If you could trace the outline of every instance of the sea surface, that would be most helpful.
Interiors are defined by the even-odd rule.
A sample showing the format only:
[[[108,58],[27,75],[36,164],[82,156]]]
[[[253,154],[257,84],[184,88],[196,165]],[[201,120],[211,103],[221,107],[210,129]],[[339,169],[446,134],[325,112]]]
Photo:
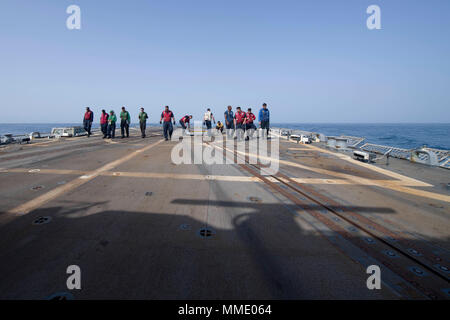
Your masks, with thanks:
[[[331,136],[345,135],[361,137],[365,137],[367,142],[384,145],[409,149],[416,148],[426,145],[427,147],[450,150],[450,123],[438,124],[359,124],[303,123],[274,123],[270,126],[309,131],[320,133]],[[36,131],[43,133],[49,133],[53,127],[57,127],[80,126],[80,123],[53,123],[31,124],[0,124],[0,135],[9,134],[17,135],[22,134],[27,134]],[[92,128],[97,128],[100,126],[94,123]],[[150,124],[154,126],[160,124]],[[138,124],[132,124],[133,127]]]
[[[421,147],[425,145],[431,148],[443,149],[450,150],[450,123],[438,124],[368,124],[332,124],[328,123],[324,124],[316,123],[286,124],[273,124],[272,126],[309,131],[313,132],[322,133],[328,136],[333,136],[346,135],[366,138],[365,142],[401,148],[410,149]]]

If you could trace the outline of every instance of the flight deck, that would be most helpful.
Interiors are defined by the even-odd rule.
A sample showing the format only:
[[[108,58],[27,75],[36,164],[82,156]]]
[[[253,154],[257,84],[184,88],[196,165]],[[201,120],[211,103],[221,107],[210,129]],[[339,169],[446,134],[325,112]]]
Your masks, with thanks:
[[[323,142],[299,143],[273,131],[271,138],[279,140],[279,170],[275,173],[269,172],[267,166],[249,161],[249,157],[212,140],[200,143],[235,161],[230,164],[173,164],[170,153],[179,141],[163,141],[160,128],[151,127],[145,140],[133,129],[128,139],[102,139],[100,135],[43,140],[27,144],[12,144],[0,148],[0,299],[46,299],[54,297],[69,297],[75,299],[450,299],[450,235],[450,172],[447,168],[429,166],[393,158],[369,163],[356,160],[350,152],[335,150]],[[72,264],[80,267],[82,277],[80,290],[67,290],[67,269]],[[381,269],[381,289],[369,289],[367,267],[376,265]]]

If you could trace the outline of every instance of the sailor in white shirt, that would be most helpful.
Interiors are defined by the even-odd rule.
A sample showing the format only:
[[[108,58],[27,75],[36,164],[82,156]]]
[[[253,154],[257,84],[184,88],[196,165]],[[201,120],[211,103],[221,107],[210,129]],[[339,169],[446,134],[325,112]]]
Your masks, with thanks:
[[[204,115],[204,122],[206,126],[207,130],[211,130],[212,126],[211,120],[212,121],[213,121],[215,125],[215,119],[209,107]]]

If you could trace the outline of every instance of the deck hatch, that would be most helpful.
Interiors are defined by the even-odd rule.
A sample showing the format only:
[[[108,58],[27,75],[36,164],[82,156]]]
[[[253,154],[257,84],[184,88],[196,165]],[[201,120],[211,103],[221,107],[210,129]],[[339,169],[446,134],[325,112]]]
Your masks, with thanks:
[[[199,235],[204,238],[208,238],[212,237],[215,233],[212,229],[208,228],[203,228],[199,230]]]
[[[39,225],[48,223],[53,219],[49,216],[41,216],[37,218],[33,221],[34,226],[35,225]]]

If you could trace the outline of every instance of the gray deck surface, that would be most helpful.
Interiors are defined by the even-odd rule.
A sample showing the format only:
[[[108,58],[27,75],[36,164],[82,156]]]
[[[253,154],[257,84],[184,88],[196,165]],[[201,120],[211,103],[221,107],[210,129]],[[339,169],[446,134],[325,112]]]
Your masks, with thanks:
[[[84,137],[39,144],[16,146],[0,149],[0,266],[0,299],[43,299],[57,292],[66,292],[66,268],[70,265],[79,265],[82,273],[82,289],[70,291],[76,299],[402,299],[391,287],[388,277],[380,290],[367,290],[366,283],[368,275],[361,261],[365,255],[328,230],[312,217],[261,182],[251,180],[251,175],[237,165],[173,165],[169,156],[175,142],[160,142],[161,135],[141,139],[136,131],[132,131],[130,139],[102,140],[100,136]],[[377,164],[381,168],[423,181],[433,186],[407,186],[405,192],[400,188],[385,188],[381,185],[362,185],[352,180],[347,184],[333,183],[332,179],[344,179],[331,173],[345,174],[376,181],[397,180],[392,177],[320,151],[322,146],[311,147],[280,141],[281,160],[328,171],[314,171],[282,164],[281,171],[291,177],[317,180],[304,183],[325,195],[390,229],[403,231],[415,240],[445,252],[449,250],[450,226],[448,205],[450,172],[446,169],[417,166],[393,158],[389,167]],[[98,169],[135,151],[154,144],[158,144],[111,168]],[[445,197],[437,199],[411,193],[409,189],[433,193]],[[53,219],[47,224],[34,225],[32,221],[41,216],[49,216]],[[209,227],[215,233],[207,239],[199,236],[199,229]],[[203,179],[198,176],[238,177],[238,179]],[[78,185],[80,176],[97,175]],[[250,197],[258,197],[259,201],[251,201]]]

